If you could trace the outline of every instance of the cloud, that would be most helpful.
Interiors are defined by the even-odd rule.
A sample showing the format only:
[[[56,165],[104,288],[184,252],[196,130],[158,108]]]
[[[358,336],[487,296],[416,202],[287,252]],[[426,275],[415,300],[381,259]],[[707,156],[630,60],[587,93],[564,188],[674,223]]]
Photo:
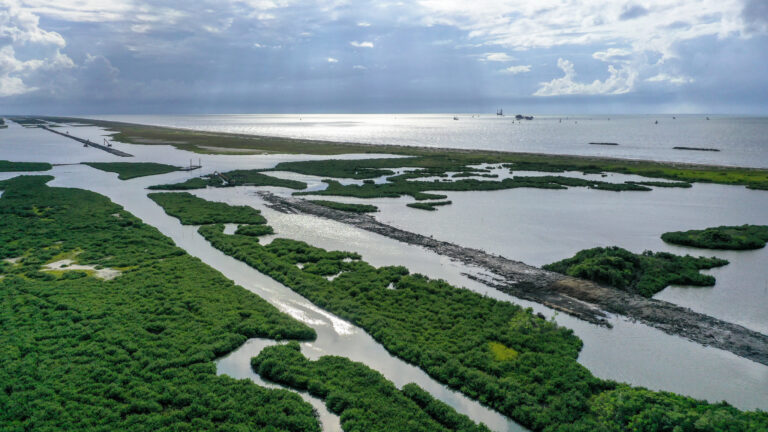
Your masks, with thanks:
[[[14,96],[32,92],[39,89],[38,85],[50,80],[40,75],[53,74],[74,67],[73,61],[59,50],[67,45],[64,39],[59,33],[44,30],[39,25],[39,18],[35,15],[7,2],[0,10],[0,97]]]
[[[582,83],[574,80],[576,75],[573,63],[567,60],[560,58],[557,63],[558,67],[563,71],[564,76],[548,82],[541,83],[541,87],[534,93],[534,96],[590,95],[614,95],[627,93],[632,91],[637,73],[626,67],[618,69],[611,65],[608,69],[610,76],[604,81],[596,80],[591,83]]]
[[[340,61],[336,58],[332,57],[329,57],[325,60],[329,63],[337,63]]]
[[[694,82],[694,79],[689,77],[683,76],[675,76],[664,73],[660,73],[656,75],[649,78],[645,79],[645,81],[650,82],[666,82],[670,84],[677,85],[681,85],[690,83]]]
[[[624,49],[614,48],[610,48],[604,51],[600,51],[593,53],[592,58],[605,62],[610,62],[623,61],[627,60],[632,55],[631,51]]]
[[[516,60],[515,58],[505,53],[501,52],[490,52],[482,54],[481,61],[507,62]]]
[[[371,25],[370,23],[363,21],[359,22],[357,24],[358,27],[370,27]]]
[[[362,65],[354,65],[352,68],[356,70],[367,70],[368,68],[366,66]]]
[[[620,20],[629,20],[641,17],[649,14],[649,10],[644,7],[640,5],[626,5],[619,17]]]
[[[768,2],[764,0],[746,0],[741,15],[747,26],[747,30],[750,32],[768,32]]]
[[[518,65],[516,66],[511,66],[506,68],[502,70],[502,72],[514,75],[521,73],[531,72],[530,71],[532,66],[530,65]]]
[[[355,41],[351,41],[349,44],[354,47],[361,48],[374,48],[374,46],[373,42],[367,41],[361,41],[363,42]]]

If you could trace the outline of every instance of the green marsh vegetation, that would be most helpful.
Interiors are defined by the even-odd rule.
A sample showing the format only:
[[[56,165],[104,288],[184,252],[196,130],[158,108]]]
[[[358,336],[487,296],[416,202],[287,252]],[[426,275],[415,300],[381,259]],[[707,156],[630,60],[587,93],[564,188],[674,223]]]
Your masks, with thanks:
[[[405,204],[409,207],[423,210],[434,211],[438,209],[435,207],[449,205],[453,202],[449,201],[430,201],[428,202],[418,202]]]
[[[757,249],[764,247],[768,239],[768,226],[762,225],[744,225],[740,226],[723,226],[708,228],[701,230],[695,230],[671,232],[664,233],[661,237],[663,241],[674,244],[699,248],[712,249],[742,250]]]
[[[600,247],[580,251],[574,257],[543,266],[545,269],[611,286],[629,292],[650,297],[672,284],[680,285],[711,286],[715,284],[715,277],[702,274],[698,270],[719,267],[728,264],[727,260],[715,258],[680,256],[664,252],[656,252],[646,251],[641,254],[636,254],[616,246],[604,248]]]
[[[326,207],[333,209],[338,210],[357,213],[363,213],[378,212],[379,208],[373,205],[361,204],[357,204],[343,203],[335,201],[321,200],[309,200],[310,202]]]
[[[608,158],[485,151],[470,151],[458,149],[437,149],[418,147],[356,144],[207,132],[149,126],[126,123],[73,118],[45,117],[51,121],[62,122],[76,121],[112,129],[118,132],[112,139],[122,142],[138,144],[171,144],[178,148],[203,153],[228,153],[227,149],[248,149],[258,152],[301,154],[336,155],[354,153],[372,153],[411,156],[396,162],[374,159],[357,165],[361,170],[369,169],[366,165],[383,168],[416,167],[423,168],[453,166],[450,171],[468,171],[460,168],[480,163],[511,164],[516,171],[534,171],[557,172],[574,171],[594,173],[613,172],[692,183],[697,182],[743,185],[753,189],[768,189],[768,169],[760,169],[628,160]],[[312,175],[347,178],[330,172],[318,171]],[[295,171],[286,167],[300,169],[291,163],[278,164],[281,170]]]
[[[311,340],[316,336],[312,329],[282,313],[261,298],[236,285],[205,264],[173,245],[172,241],[99,194],[82,190],[47,187],[50,176],[31,176],[0,182],[4,194],[0,198],[0,303],[0,351],[0,429],[7,431],[215,431],[229,430],[320,431],[312,407],[295,394],[286,391],[265,389],[247,381],[216,375],[215,357],[228,353],[252,337]],[[63,257],[73,257],[79,264],[123,269],[120,276],[107,282],[79,271],[43,272],[40,266]]]
[[[340,178],[371,178],[394,174],[393,169],[407,167],[423,169],[435,176],[447,172],[476,172],[482,174],[482,170],[470,166],[484,163],[499,164],[514,171],[530,171],[559,173],[573,171],[589,174],[601,174],[609,172],[664,179],[684,183],[714,183],[734,185],[742,185],[755,189],[768,189],[768,169],[743,168],[676,164],[671,163],[571,156],[510,153],[476,152],[441,150],[441,154],[432,154],[403,158],[288,162],[284,162],[277,165],[275,169],[313,175]]]
[[[119,180],[126,180],[139,177],[163,174],[180,170],[180,168],[175,166],[165,164],[148,162],[108,162],[104,163],[90,162],[85,162],[83,164],[102,171],[118,173]]]
[[[233,206],[223,203],[208,201],[185,192],[148,193],[148,197],[161,206],[168,215],[178,218],[183,225],[198,225],[220,223],[230,223],[260,225],[266,223],[266,219],[261,215],[260,211],[248,206]]]
[[[156,190],[186,190],[199,189],[209,187],[238,186],[271,186],[282,187],[299,190],[307,187],[306,183],[294,180],[282,179],[264,174],[259,170],[236,170],[221,174],[225,178],[229,180],[226,185],[221,176],[211,174],[201,177],[193,178],[181,183],[150,186],[149,189]]]
[[[489,432],[486,427],[475,423],[465,416],[459,414],[452,408],[437,400],[415,384],[408,384],[400,391],[378,372],[361,363],[354,362],[344,357],[326,356],[312,362],[301,354],[298,343],[292,342],[287,345],[277,345],[266,348],[250,361],[254,371],[265,378],[299,390],[307,391],[314,396],[323,399],[330,411],[340,416],[342,428],[347,431],[385,432],[396,431],[442,431]]]
[[[682,430],[701,431],[742,430],[756,431],[768,428],[768,414],[761,412],[742,412],[726,404],[713,404],[665,392],[655,392],[596,378],[576,360],[583,343],[571,331],[511,303],[499,301],[416,274],[412,275],[403,267],[372,267],[354,253],[324,250],[298,241],[277,238],[265,246],[249,236],[223,234],[223,225],[207,225],[198,230],[214,247],[246,263],[292,289],[317,305],[363,328],[392,354],[418,366],[435,379],[493,408],[535,431],[566,431]],[[314,372],[303,386],[313,380],[322,381]]]
[[[48,163],[32,162],[15,162],[4,160],[0,160],[0,172],[8,172],[41,171],[47,171],[52,169],[52,165]]]

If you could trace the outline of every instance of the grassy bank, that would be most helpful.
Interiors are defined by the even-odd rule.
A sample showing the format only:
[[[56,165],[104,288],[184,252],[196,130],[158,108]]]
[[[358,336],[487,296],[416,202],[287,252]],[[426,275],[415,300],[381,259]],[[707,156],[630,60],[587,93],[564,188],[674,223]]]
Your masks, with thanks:
[[[760,225],[744,225],[740,226],[722,226],[697,230],[670,232],[664,233],[661,237],[663,241],[674,244],[699,248],[712,249],[740,250],[757,249],[764,247],[768,239],[768,226]]]
[[[321,200],[308,200],[311,202],[332,209],[350,212],[359,213],[363,213],[378,212],[379,208],[373,205],[361,204],[357,204],[343,203],[335,201]]]
[[[405,204],[409,207],[424,210],[433,211],[437,210],[437,206],[442,206],[449,205],[453,202],[449,201],[430,201],[428,202],[421,202],[411,203]]]
[[[4,194],[0,199],[0,341],[0,429],[7,431],[212,431],[231,430],[320,431],[311,406],[296,395],[285,391],[265,389],[247,381],[217,375],[213,359],[231,351],[251,337],[312,340],[315,331],[293,319],[173,245],[172,241],[99,194],[76,189],[51,188],[44,185],[53,177],[34,176],[0,182]],[[68,257],[80,264],[121,270],[120,276],[107,282],[77,270],[41,271],[43,264]]]
[[[308,392],[324,401],[330,411],[340,416],[342,428],[346,431],[384,432],[399,431],[435,431],[490,432],[485,426],[478,426],[465,416],[459,414],[452,408],[437,400],[415,384],[409,384],[401,391],[379,373],[362,364],[337,356],[325,356],[315,361],[310,361],[300,353],[298,343],[266,347],[252,362],[253,369],[263,377],[290,387]]]
[[[649,297],[671,285],[711,286],[715,284],[715,277],[702,274],[698,270],[718,267],[728,264],[727,260],[715,258],[680,256],[664,252],[656,252],[646,251],[641,254],[636,254],[618,247],[598,248],[579,251],[574,257],[543,266],[545,269],[592,281],[644,296]]]
[[[139,177],[163,174],[180,170],[180,168],[175,166],[165,164],[146,162],[110,162],[106,163],[88,162],[82,164],[104,171],[117,173],[120,180],[126,180]]]
[[[299,190],[307,188],[307,184],[303,182],[294,180],[282,179],[276,177],[263,174],[260,170],[235,170],[217,175],[213,174],[191,179],[181,183],[150,186],[149,189],[156,190],[190,190],[208,187],[239,186],[269,186],[282,187]]]
[[[217,248],[279,281],[319,306],[363,328],[392,354],[420,367],[435,379],[501,412],[533,430],[624,431],[643,423],[650,430],[682,430],[715,431],[731,429],[758,431],[768,427],[768,415],[761,412],[742,412],[725,404],[712,404],[665,392],[654,392],[596,378],[576,360],[583,343],[570,331],[513,304],[499,301],[419,275],[410,275],[404,267],[374,267],[360,260],[356,253],[331,252],[297,241],[277,238],[265,246],[249,236],[223,234],[223,226],[202,226],[199,232]]]
[[[260,211],[248,206],[233,206],[223,203],[207,201],[185,192],[176,193],[152,193],[147,196],[161,206],[168,215],[178,218],[183,225],[195,225],[219,223],[232,223],[257,225],[266,223],[266,219],[261,215]]]
[[[4,160],[0,160],[0,172],[26,172],[47,171],[52,169],[52,165],[48,163],[28,162],[15,162]]]

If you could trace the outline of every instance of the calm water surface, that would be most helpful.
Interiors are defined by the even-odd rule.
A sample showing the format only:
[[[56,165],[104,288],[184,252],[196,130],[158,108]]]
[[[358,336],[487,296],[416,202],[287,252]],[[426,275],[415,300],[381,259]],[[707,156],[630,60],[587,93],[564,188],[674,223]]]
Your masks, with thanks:
[[[453,114],[319,115],[176,115],[94,116],[102,119],[200,130],[335,141],[416,146],[483,149],[558,154],[585,155],[743,166],[768,167],[768,118],[749,118],[705,116],[631,116],[599,116],[581,117],[551,116],[537,117],[532,121],[516,122],[510,117],[459,115],[460,121],[453,121]],[[721,152],[706,152],[673,150],[675,146],[718,148]],[[618,146],[589,145],[589,142],[615,142]]]

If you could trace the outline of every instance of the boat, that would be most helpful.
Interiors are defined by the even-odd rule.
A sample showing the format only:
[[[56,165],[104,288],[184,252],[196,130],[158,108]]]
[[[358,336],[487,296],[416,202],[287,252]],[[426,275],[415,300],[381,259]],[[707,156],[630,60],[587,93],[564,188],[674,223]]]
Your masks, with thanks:
[[[504,115],[503,113],[503,109],[499,108],[497,111],[496,115],[498,116],[502,116]]]
[[[459,120],[458,116],[454,116],[453,119],[454,120]]]

